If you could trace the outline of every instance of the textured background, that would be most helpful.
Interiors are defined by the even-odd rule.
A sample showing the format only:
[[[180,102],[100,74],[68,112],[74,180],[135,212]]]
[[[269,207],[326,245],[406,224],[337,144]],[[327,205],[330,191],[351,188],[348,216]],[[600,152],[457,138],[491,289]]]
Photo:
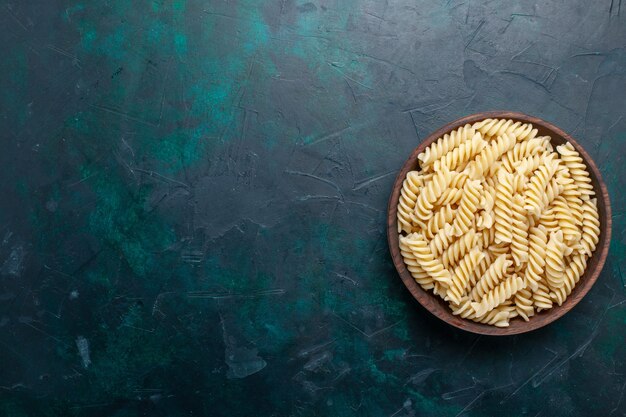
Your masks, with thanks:
[[[626,27],[620,0],[582,1],[515,2],[464,0],[409,1],[399,0],[77,1],[0,1],[0,416],[251,416],[361,415],[366,416],[622,416],[626,414],[626,288],[624,188],[626,184]],[[408,154],[429,132],[460,116],[490,108],[520,111],[546,118],[578,138],[596,160],[611,193],[614,210],[614,240],[605,269],[592,291],[574,310],[553,325],[527,335],[497,339],[463,333],[432,318],[407,293],[391,264],[385,236],[386,203],[395,174]]]

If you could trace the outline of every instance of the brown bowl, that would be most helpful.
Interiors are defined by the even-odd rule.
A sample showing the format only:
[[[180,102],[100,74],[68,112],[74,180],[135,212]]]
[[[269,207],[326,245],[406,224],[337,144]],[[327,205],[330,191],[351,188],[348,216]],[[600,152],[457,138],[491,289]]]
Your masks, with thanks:
[[[570,136],[557,127],[541,119],[516,112],[493,111],[474,114],[449,123],[427,137],[412,153],[401,169],[394,183],[388,206],[387,232],[390,250],[394,264],[404,284],[418,302],[431,313],[452,326],[474,333],[488,335],[511,335],[532,331],[553,322],[571,310],[587,293],[596,281],[604,265],[609,249],[612,223],[610,203],[607,189],[595,164],[587,152]],[[454,315],[443,300],[429,291],[425,291],[413,278],[404,263],[399,247],[399,239],[397,229],[397,207],[403,181],[409,171],[418,169],[417,155],[441,136],[468,123],[473,123],[488,118],[509,119],[531,124],[538,129],[538,135],[550,135],[553,146],[559,145],[569,141],[579,153],[588,167],[597,199],[601,232],[596,250],[588,261],[587,268],[572,292],[561,306],[555,305],[552,309],[538,313],[527,322],[520,319],[512,319],[509,327],[502,328],[478,323]]]

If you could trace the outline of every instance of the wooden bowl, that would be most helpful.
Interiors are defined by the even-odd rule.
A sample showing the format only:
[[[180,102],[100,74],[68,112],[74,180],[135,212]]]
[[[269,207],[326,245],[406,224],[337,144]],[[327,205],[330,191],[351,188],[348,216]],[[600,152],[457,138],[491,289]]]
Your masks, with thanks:
[[[493,111],[474,114],[449,123],[427,137],[412,153],[401,169],[394,183],[388,206],[387,233],[390,250],[394,264],[404,284],[418,302],[431,313],[452,326],[474,333],[488,335],[512,335],[528,332],[544,326],[558,319],[574,307],[587,293],[596,281],[604,265],[609,249],[611,234],[611,209],[607,189],[595,164],[589,155],[573,138],[557,127],[541,119],[520,113],[501,111]],[[417,157],[424,149],[443,135],[464,125],[483,120],[488,118],[509,119],[531,124],[538,129],[538,136],[549,135],[554,146],[562,144],[569,141],[580,154],[588,168],[594,189],[596,193],[601,232],[596,250],[588,261],[587,268],[572,292],[561,306],[555,305],[552,309],[538,313],[527,322],[519,318],[512,319],[509,327],[503,328],[478,323],[453,315],[446,302],[431,292],[423,289],[416,282],[407,269],[399,248],[399,238],[397,230],[397,207],[403,181],[409,171],[418,169]]]

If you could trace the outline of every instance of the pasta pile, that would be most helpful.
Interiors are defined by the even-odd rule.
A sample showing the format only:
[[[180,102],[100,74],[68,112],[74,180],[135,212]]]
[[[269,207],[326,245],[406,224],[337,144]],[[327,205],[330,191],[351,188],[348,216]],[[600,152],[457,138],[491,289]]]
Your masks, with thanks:
[[[582,158],[569,142],[553,149],[550,136],[537,136],[538,132],[532,125],[501,119],[487,119],[471,125],[467,124],[443,136],[418,155],[420,171],[410,171],[403,182],[397,212],[400,251],[408,270],[420,285],[447,301],[454,315],[485,324],[506,327],[511,319],[519,316],[527,321],[537,313],[563,303],[579,280],[599,240],[600,226],[597,203],[589,174]]]

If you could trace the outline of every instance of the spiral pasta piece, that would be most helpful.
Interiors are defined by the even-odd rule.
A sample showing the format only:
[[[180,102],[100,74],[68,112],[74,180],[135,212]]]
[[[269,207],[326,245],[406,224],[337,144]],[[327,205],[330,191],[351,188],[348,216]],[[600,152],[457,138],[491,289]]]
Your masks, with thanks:
[[[535,170],[539,168],[543,161],[547,157],[546,153],[536,153],[521,159],[520,161],[513,163],[514,171],[519,174],[530,177]],[[516,145],[519,145],[528,143],[530,142],[523,142]]]
[[[534,315],[534,309],[532,296],[532,292],[529,288],[525,288],[518,291],[515,295],[514,299],[515,309],[519,316],[521,316],[525,321],[529,321],[529,318]]]
[[[483,259],[479,262],[475,269],[474,273],[470,277],[470,284],[471,288],[475,287],[477,282],[485,273],[492,264],[492,259],[488,252],[483,250],[484,255]]]
[[[462,143],[457,147],[451,151],[445,154],[439,159],[434,162],[433,166],[435,171],[438,171],[441,167],[445,166],[450,170],[454,170],[456,169],[463,170],[470,159],[480,152],[487,144],[483,139],[480,133],[476,132],[472,138]]]
[[[563,286],[565,278],[564,272],[565,268],[565,261],[564,259],[566,246],[563,239],[563,233],[560,229],[558,232],[551,233],[546,247],[546,264],[545,268],[546,272],[546,279],[548,284],[551,289],[557,289]]]
[[[446,134],[424,150],[417,158],[421,163],[421,168],[425,169],[428,167],[441,157],[461,144],[474,136],[475,130],[468,124]]]
[[[513,275],[502,282],[490,291],[478,302],[474,302],[471,304],[477,315],[481,316],[489,312],[504,302],[520,290],[526,288],[523,279],[517,275]]]
[[[513,173],[518,165],[526,158],[533,157],[538,154],[544,152],[549,141],[550,137],[537,137],[539,138],[534,138],[527,141],[521,141],[515,144],[512,149],[508,150],[502,157],[501,161],[503,166],[508,172]],[[527,169],[527,166],[522,167]]]
[[[504,303],[511,303],[511,309],[509,313],[509,319],[511,319],[519,316],[519,313],[517,308],[511,300],[508,300]],[[495,308],[497,309],[495,309],[491,311],[496,311],[499,307]],[[514,302],[514,298],[513,296],[513,300]]]
[[[435,281],[447,286],[451,283],[451,275],[449,271],[443,267],[443,265],[439,259],[435,258],[422,234],[418,233],[412,233],[406,237],[405,242],[407,246],[412,252],[416,261],[433,279]]]
[[[517,141],[523,141],[531,139],[537,134],[537,129],[533,128],[532,124],[524,124],[520,122],[514,122],[509,119],[485,119],[484,121],[476,123],[472,126],[484,135],[490,137],[494,137],[502,136],[505,134],[511,134],[515,137]]]
[[[506,134],[498,137],[497,140],[491,142],[477,155],[473,161],[469,162],[466,168],[468,171],[471,179],[477,179],[491,172],[493,174],[498,165],[494,163],[506,152],[513,148],[516,142],[515,137],[510,134]]]
[[[485,180],[490,179],[496,178],[497,174],[497,173],[502,166],[502,165],[501,161],[495,161],[489,168],[489,170],[484,173],[484,176]]]
[[[444,167],[436,173],[428,184],[422,189],[417,198],[414,211],[417,218],[421,221],[425,223],[429,220],[432,215],[432,211],[434,207],[433,203],[440,197],[448,186],[454,175],[446,168]]]
[[[443,251],[447,249],[454,240],[453,231],[452,227],[448,224],[445,224],[443,228],[438,231],[433,238],[429,243],[429,248],[433,255],[433,256],[438,257],[442,254]]]
[[[543,195],[543,207],[547,207],[551,205],[556,198],[563,192],[563,187],[554,176],[547,185]]]
[[[404,236],[400,236],[399,241],[399,248],[405,264],[412,276],[416,281],[419,284],[426,290],[434,288],[434,280],[420,265],[417,261],[416,257],[406,241],[410,238]]]
[[[559,224],[557,219],[554,213],[553,207],[549,207],[548,209],[543,212],[537,223],[545,228],[548,233],[555,232],[559,229]]]
[[[529,141],[536,137],[538,133],[538,129],[534,128],[532,124],[528,124],[524,126],[520,126],[517,130],[512,131],[518,142]]]
[[[559,227],[562,231],[563,239],[568,242],[579,242],[581,238],[581,232],[577,226],[578,222],[574,217],[565,199],[561,195],[554,200],[552,205],[555,218],[558,222]]]
[[[485,177],[484,182],[485,193],[486,192],[491,192],[495,193],[495,188],[497,184],[497,175],[495,176]]]
[[[529,250],[528,263],[525,272],[524,278],[526,283],[532,291],[536,291],[538,287],[538,284],[544,272],[545,263],[546,249],[548,238],[545,227],[542,225],[530,228],[529,237]]]
[[[523,269],[528,261],[528,225],[526,221],[526,214],[523,207],[524,201],[521,195],[518,194],[514,196],[513,200],[511,224],[512,237],[511,246],[510,246],[512,255],[517,271]]]
[[[457,204],[460,200],[463,194],[462,188],[450,187],[443,192],[440,198],[436,201],[435,205],[438,206],[452,205]],[[461,175],[458,175],[454,178],[457,178]]]
[[[488,253],[492,259],[496,259],[498,257],[503,254],[508,254],[510,251],[510,244],[508,243],[495,243],[490,246],[486,249]]]
[[[480,230],[492,227],[495,221],[494,207],[495,205],[495,193],[496,195],[495,185],[493,186],[486,182],[485,181],[484,191],[483,195],[481,199],[480,206],[482,209],[478,214],[476,218],[476,226],[478,230]]]
[[[549,296],[560,306],[571,293],[576,284],[577,284],[587,265],[587,261],[584,254],[576,254],[566,268],[564,273],[565,277],[564,284],[561,288],[553,289]]]
[[[493,325],[497,327],[509,327],[509,320],[515,310],[515,308],[510,301],[506,301],[488,313],[482,316],[477,315],[471,305],[472,301],[467,296],[463,296],[458,304],[453,303],[449,304],[453,314],[461,317],[467,319],[480,323]]]
[[[459,303],[461,299],[466,293],[470,281],[470,277],[473,273],[474,269],[477,265],[485,256],[479,248],[475,247],[461,259],[454,270],[451,283],[447,291],[447,298],[455,303]]]
[[[513,193],[523,194],[527,187],[528,182],[528,178],[525,176],[517,173],[513,175],[512,180]]]
[[[510,243],[495,243],[487,248],[487,253],[491,259],[497,259],[501,255],[508,255],[511,251]],[[506,273],[512,273],[514,269],[511,262],[511,265],[506,269]]]
[[[550,291],[544,280],[538,282],[537,289],[533,291],[533,304],[537,311],[537,312],[550,309],[553,307],[553,302],[550,296]]]
[[[555,173],[558,166],[558,162],[551,158],[550,159],[546,158],[543,164],[538,169],[534,171],[524,195],[525,202],[526,204],[524,208],[533,215],[539,216],[543,210],[543,193],[548,183]]]
[[[483,190],[481,183],[477,180],[467,181],[463,188],[463,195],[460,201],[456,216],[452,225],[454,236],[460,236],[466,232],[470,227],[474,218],[474,214],[478,209],[480,201],[480,196]]]
[[[583,200],[586,200],[595,195],[589,174],[583,160],[569,141],[566,144],[558,146],[556,148],[560,155],[562,160],[567,167],[570,173],[572,178],[578,187],[580,193]]]
[[[493,176],[491,177],[486,177],[484,181],[483,182],[484,193],[485,195],[489,194],[491,197],[491,199],[495,201],[495,197],[497,182],[497,176]]]
[[[493,228],[485,229],[484,229],[480,231],[480,242],[482,246],[482,247],[486,248],[490,246],[495,240],[495,228],[491,227]]]
[[[433,216],[423,228],[424,230],[424,236],[428,239],[432,239],[438,231],[442,229],[446,223],[451,223],[454,217],[455,212],[452,208],[450,204],[448,204],[440,208]]]
[[[447,167],[450,170],[455,170],[462,171],[470,160],[486,147],[488,143],[484,141],[480,132],[476,132],[472,138],[462,143],[456,148],[444,155],[433,163],[434,170],[437,171],[443,166]]]
[[[513,199],[512,201],[513,189],[512,181],[513,175],[501,169],[498,174],[498,184],[496,184],[494,213],[495,217],[495,243],[512,242],[512,225],[511,223]]]
[[[506,133],[509,133],[508,130],[512,125],[516,127],[522,124],[519,122],[515,123],[511,120],[503,119],[486,119],[473,125],[473,127],[485,136],[492,137],[496,137],[501,136]]]
[[[470,297],[473,301],[477,301],[483,297],[488,292],[498,285],[504,276],[508,267],[512,265],[512,261],[507,259],[507,253],[499,256],[495,259],[476,283],[476,284],[470,292]]]
[[[469,167],[467,165],[466,168],[462,171],[456,175],[454,177],[451,181],[449,187],[452,188],[462,189],[465,184],[468,180],[471,180],[470,175]]]
[[[576,183],[571,176],[568,167],[561,163],[556,175],[557,181],[561,184],[563,189],[561,194],[566,201],[570,209],[572,215],[578,222],[578,224],[582,224],[582,200],[580,191]]]
[[[411,219],[411,215],[414,211],[417,198],[421,188],[423,187],[423,177],[416,171],[410,171],[403,182],[399,200],[397,212],[398,224],[398,233],[404,231],[411,234],[413,226]]]
[[[476,229],[479,230],[483,230],[488,229],[492,227],[494,222],[494,217],[493,212],[490,212],[483,210],[477,215],[476,222]]]
[[[477,245],[478,241],[478,237],[474,229],[470,229],[463,235],[456,240],[445,249],[440,257],[445,268],[449,268],[456,265],[459,260],[473,247]]]
[[[447,291],[448,285],[442,282],[436,281],[435,281],[433,290],[433,294],[437,295],[443,299],[445,299]]]
[[[590,257],[594,251],[599,240],[600,230],[600,224],[596,198],[586,200],[583,204],[582,233],[580,244],[580,252],[585,254]]]

